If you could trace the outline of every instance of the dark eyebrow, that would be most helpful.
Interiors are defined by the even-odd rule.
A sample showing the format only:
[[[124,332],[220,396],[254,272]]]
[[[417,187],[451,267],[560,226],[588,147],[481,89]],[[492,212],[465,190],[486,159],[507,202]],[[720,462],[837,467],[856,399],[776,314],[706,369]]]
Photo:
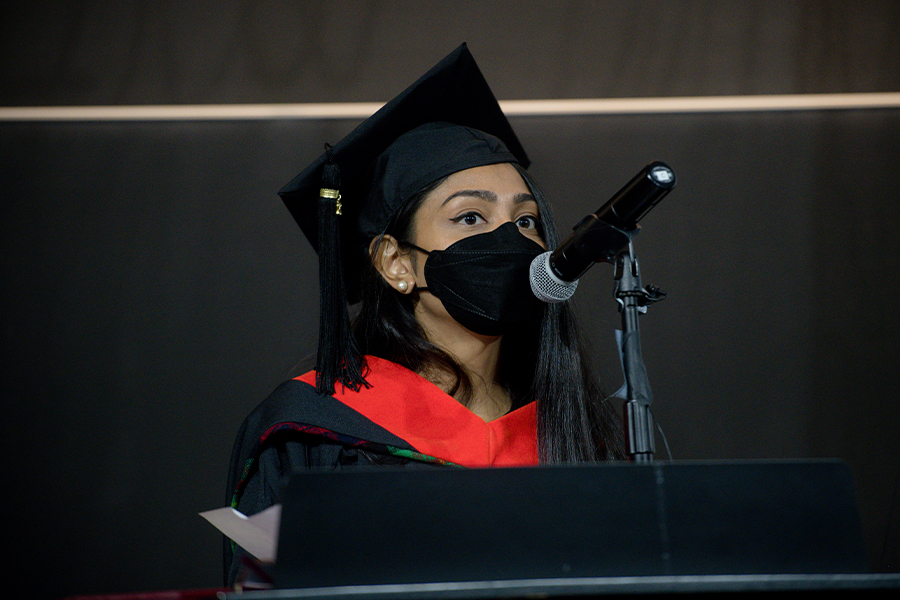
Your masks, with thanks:
[[[455,192],[445,199],[441,206],[446,204],[454,198],[462,196],[468,196],[475,197],[492,202],[496,202],[498,198],[494,192],[487,190],[462,190]],[[536,202],[535,197],[529,193],[520,193],[515,196],[514,201],[516,204],[530,201]]]
[[[520,193],[514,198],[514,202],[517,204],[530,201],[537,202],[535,197],[530,193]]]
[[[453,199],[462,196],[470,196],[480,198],[484,200],[495,202],[497,201],[497,195],[491,191],[483,190],[461,190],[456,192],[455,192],[446,198],[442,204],[445,205]]]

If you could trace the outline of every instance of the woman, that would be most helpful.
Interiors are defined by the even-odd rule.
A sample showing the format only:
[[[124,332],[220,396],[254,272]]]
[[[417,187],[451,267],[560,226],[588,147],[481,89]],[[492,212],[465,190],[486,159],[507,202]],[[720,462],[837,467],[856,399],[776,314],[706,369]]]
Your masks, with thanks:
[[[529,161],[464,45],[296,177],[279,193],[320,255],[320,340],[316,370],[282,385],[246,419],[235,445],[229,487],[232,506],[251,515],[277,502],[281,477],[295,470],[379,464],[412,467],[457,465],[470,467],[609,460],[623,457],[617,420],[593,379],[579,347],[572,313],[567,304],[543,304],[529,291],[528,268],[534,257],[558,242],[548,204],[525,170]],[[226,549],[226,569],[233,583],[241,565]],[[347,300],[361,302],[352,327],[347,312]]]

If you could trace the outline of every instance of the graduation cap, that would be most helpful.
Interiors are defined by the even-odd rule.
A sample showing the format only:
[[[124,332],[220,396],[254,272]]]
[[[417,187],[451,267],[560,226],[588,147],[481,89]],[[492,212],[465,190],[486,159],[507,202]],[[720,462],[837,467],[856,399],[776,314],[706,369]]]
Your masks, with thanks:
[[[336,380],[353,389],[366,384],[362,374],[362,358],[351,333],[347,303],[360,300],[360,273],[367,254],[361,251],[374,236],[381,235],[399,209],[428,185],[458,171],[487,164],[515,162],[527,168],[530,161],[468,49],[464,43],[404,91],[380,109],[334,146],[327,145],[324,153],[278,192],[319,257],[320,301],[320,322],[317,364],[317,391],[332,394]]]

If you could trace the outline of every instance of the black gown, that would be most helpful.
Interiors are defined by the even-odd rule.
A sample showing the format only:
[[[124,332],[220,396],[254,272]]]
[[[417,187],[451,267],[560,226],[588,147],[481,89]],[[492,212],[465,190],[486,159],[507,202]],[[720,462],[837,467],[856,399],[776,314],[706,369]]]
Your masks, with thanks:
[[[376,357],[366,357],[368,387],[356,392],[341,390],[334,396],[319,395],[314,388],[314,372],[283,383],[244,420],[234,444],[228,478],[228,504],[245,515],[252,515],[280,502],[281,483],[290,473],[308,470],[334,470],[374,465],[401,468],[431,468],[528,465],[537,463],[536,414],[533,402],[487,424],[433,384],[401,366]],[[241,574],[246,553],[226,538],[224,563],[226,584],[232,586]]]

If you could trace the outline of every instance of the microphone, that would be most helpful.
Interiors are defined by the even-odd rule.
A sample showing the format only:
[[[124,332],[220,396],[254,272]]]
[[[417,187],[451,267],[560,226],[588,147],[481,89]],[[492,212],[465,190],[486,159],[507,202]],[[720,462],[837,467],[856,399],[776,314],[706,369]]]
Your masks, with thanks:
[[[565,301],[573,295],[580,277],[596,262],[614,262],[615,257],[629,242],[638,229],[638,223],[676,184],[675,172],[665,163],[655,161],[645,167],[609,200],[595,212],[588,215],[573,228],[573,233],[553,251],[548,251],[536,257],[530,265],[530,281],[532,290],[536,297],[543,302],[554,303]]]

